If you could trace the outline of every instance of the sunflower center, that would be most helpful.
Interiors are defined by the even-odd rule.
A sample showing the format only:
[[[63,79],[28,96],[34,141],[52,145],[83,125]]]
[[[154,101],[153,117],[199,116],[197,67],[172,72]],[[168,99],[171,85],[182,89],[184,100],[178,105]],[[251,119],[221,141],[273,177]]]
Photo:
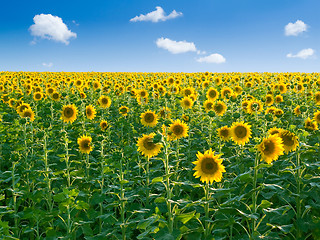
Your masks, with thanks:
[[[102,98],[101,102],[104,104],[108,104],[108,99],[106,98]]]
[[[173,133],[178,136],[182,134],[184,129],[183,130],[183,126],[179,125],[175,125],[172,130]]]
[[[83,140],[81,143],[81,147],[86,150],[89,149],[90,149],[90,140]]]
[[[243,126],[237,126],[234,131],[236,136],[239,138],[243,138],[247,136],[247,129]]]
[[[188,88],[187,90],[186,88],[185,93],[186,96],[191,95],[191,92]]]
[[[217,104],[214,106],[214,110],[218,113],[222,112],[223,108],[222,104]]]
[[[227,129],[222,129],[220,133],[222,135],[220,136],[227,137],[229,136],[229,130]]]
[[[264,147],[264,151],[263,149],[264,154],[269,155],[274,153],[275,149],[275,145],[273,141],[267,140],[266,142],[265,140]]]
[[[31,118],[31,112],[27,111],[24,113],[24,117],[28,117]]]
[[[93,115],[92,114],[92,112],[91,108],[87,108],[86,110],[86,114],[89,116]]]
[[[65,108],[64,112],[64,116],[68,118],[72,117],[74,114],[74,112],[72,108],[68,107],[66,108]]]
[[[289,146],[293,146],[294,145],[294,141],[292,136],[288,135],[286,135],[282,137],[283,143],[284,145]]]
[[[152,138],[149,137],[147,138],[143,141],[143,147],[147,150],[153,150],[155,148],[156,144],[154,144]]]
[[[201,166],[201,170],[206,174],[214,174],[218,169],[218,165],[214,160],[213,158],[204,158],[202,161]]]
[[[212,109],[213,104],[211,103],[209,103],[206,105],[207,109]]]
[[[59,98],[59,94],[57,93],[55,93],[52,95],[53,99],[58,99]]]
[[[191,102],[188,100],[184,100],[183,104],[187,107],[190,107],[191,106]]]
[[[144,117],[145,122],[150,123],[152,123],[153,122],[155,118],[153,113],[146,113]]]
[[[217,94],[216,91],[212,90],[210,92],[209,90],[209,95],[211,98],[215,98]]]

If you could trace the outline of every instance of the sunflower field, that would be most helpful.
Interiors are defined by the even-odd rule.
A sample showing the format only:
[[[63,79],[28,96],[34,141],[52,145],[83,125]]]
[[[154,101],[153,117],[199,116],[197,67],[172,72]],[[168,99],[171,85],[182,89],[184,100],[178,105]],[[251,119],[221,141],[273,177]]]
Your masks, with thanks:
[[[320,75],[316,73],[109,73],[88,72],[0,72],[0,239],[151,239],[162,240],[189,239],[320,239],[320,130]]]

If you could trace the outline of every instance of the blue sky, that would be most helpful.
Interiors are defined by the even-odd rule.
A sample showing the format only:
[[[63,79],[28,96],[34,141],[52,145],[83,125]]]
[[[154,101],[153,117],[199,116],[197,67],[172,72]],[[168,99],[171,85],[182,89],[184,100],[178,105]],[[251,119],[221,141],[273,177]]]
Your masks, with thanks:
[[[119,0],[63,1],[21,1],[2,1],[0,11],[0,71],[88,71],[161,72],[200,72],[204,71],[219,72],[286,72],[290,71],[309,72],[319,72],[320,60],[320,16],[318,12],[320,8],[320,0],[169,0],[149,0],[123,1]],[[144,21],[129,21],[135,17],[155,11],[157,6],[161,7],[165,13],[160,21],[152,22],[155,18],[139,18]],[[64,35],[60,35],[59,28],[53,33],[49,32],[43,22],[50,19],[59,22],[61,28],[65,24]],[[290,32],[286,36],[285,26],[292,24]],[[37,16],[42,16],[36,24],[33,19]],[[175,10],[176,14],[170,15]]]

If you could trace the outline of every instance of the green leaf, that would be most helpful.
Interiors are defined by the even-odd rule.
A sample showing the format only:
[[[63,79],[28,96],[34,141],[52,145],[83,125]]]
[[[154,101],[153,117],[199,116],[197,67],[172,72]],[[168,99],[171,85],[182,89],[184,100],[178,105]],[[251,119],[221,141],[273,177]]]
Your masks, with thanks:
[[[152,180],[151,184],[158,183],[158,182],[162,182],[163,181],[163,177],[157,177],[153,179]]]
[[[196,211],[191,211],[193,212],[181,214],[177,216],[176,215],[176,220],[180,221],[184,224],[185,224],[192,219],[195,215]]]

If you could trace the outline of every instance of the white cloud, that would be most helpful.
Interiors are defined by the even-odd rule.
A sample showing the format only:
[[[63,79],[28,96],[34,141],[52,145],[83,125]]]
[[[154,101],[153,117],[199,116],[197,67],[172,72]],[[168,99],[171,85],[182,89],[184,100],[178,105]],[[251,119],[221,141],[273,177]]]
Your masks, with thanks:
[[[176,54],[188,52],[196,52],[197,50],[195,45],[193,42],[181,41],[176,41],[161,37],[163,38],[157,38],[156,45],[160,48],[161,48],[165,49],[174,54]]]
[[[301,33],[307,31],[308,25],[303,22],[304,21],[298,20],[294,23],[288,23],[285,27],[285,35],[288,36],[296,36]]]
[[[45,39],[53,40],[64,43],[67,45],[69,44],[69,39],[74,37],[75,39],[77,36],[77,34],[70,31],[66,25],[60,17],[51,15],[52,14],[42,14],[38,15],[35,15],[34,19],[33,17],[34,24],[30,26],[29,30],[31,31],[31,35]]]
[[[48,67],[49,68],[53,66],[53,63],[52,62],[48,63],[44,63],[46,62],[42,63],[42,64],[44,67]]]
[[[149,21],[153,22],[166,21],[166,20],[175,18],[184,15],[180,12],[176,12],[174,9],[169,15],[166,16],[164,11],[161,7],[157,6],[156,9],[156,10],[146,14],[147,15],[140,14],[140,16],[137,16],[129,20],[132,22],[143,21]]]
[[[291,53],[287,54],[287,57],[290,58],[297,58],[306,59],[312,56],[313,56],[315,51],[313,49],[309,48],[308,49],[304,49],[300,51],[296,54],[294,55]]]
[[[226,62],[226,59],[221,55],[217,53],[213,53],[215,54],[212,54],[208,56],[202,57],[197,59],[197,62],[213,63],[217,63],[217,64]]]

